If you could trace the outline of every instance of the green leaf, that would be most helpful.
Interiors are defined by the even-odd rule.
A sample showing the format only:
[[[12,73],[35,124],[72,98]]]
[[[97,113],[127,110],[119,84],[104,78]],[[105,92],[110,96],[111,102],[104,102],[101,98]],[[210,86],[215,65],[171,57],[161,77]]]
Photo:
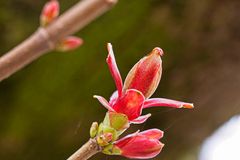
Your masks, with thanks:
[[[124,114],[113,112],[109,112],[109,118],[110,126],[118,131],[120,131],[124,130],[129,127],[129,124],[128,117]]]

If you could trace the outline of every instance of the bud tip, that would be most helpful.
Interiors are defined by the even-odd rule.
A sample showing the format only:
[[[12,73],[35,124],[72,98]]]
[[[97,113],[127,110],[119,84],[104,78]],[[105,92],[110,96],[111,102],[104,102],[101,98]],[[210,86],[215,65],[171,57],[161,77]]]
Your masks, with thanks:
[[[161,48],[157,47],[156,46],[153,50],[153,53],[157,53],[161,55],[159,56],[163,56],[164,54],[163,50]]]

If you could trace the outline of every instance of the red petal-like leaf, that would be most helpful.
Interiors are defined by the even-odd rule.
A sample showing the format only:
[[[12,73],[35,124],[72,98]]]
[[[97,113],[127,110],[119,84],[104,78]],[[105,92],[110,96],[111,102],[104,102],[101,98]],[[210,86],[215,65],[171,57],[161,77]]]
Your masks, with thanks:
[[[128,135],[114,142],[114,144],[116,144],[120,147],[122,147],[128,144],[132,139],[132,138],[137,136],[140,131],[140,130],[135,131],[137,132]]]
[[[118,94],[121,98],[122,93],[122,89],[123,85],[121,76],[116,63],[113,50],[112,47],[112,46],[109,42],[107,45],[108,50],[108,54],[109,53],[107,58],[106,61],[108,65],[109,69],[114,80],[118,91]]]
[[[113,111],[114,113],[114,109],[113,109],[105,98],[101,96],[94,95],[93,97],[97,99],[98,99],[98,100],[104,107],[110,111]]]
[[[109,102],[109,103],[112,107],[116,102],[118,98],[118,91],[115,91],[111,96]]]
[[[143,104],[145,100],[145,98],[140,91],[134,89],[130,89],[128,90],[127,90],[125,94],[124,94],[122,98],[118,99],[116,103],[113,106],[113,108],[116,112],[125,114],[129,117],[128,118],[130,121],[135,119],[139,117],[141,115],[142,109]]]
[[[150,112],[149,114],[141,116],[131,121],[131,123],[136,124],[141,124],[145,122],[151,115]]]
[[[188,103],[174,100],[163,98],[153,98],[146,100],[144,103],[144,104],[143,108],[158,107],[162,106],[165,107],[181,108],[186,108],[190,109],[194,108],[194,107],[192,103]]]
[[[164,133],[164,132],[158,129],[151,129],[138,133],[141,135],[143,135],[151,139],[161,139],[163,137]]]

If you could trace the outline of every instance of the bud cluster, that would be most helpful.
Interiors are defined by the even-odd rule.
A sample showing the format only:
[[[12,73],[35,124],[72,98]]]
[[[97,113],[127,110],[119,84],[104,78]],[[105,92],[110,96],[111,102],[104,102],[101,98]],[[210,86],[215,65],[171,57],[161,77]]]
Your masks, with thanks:
[[[129,72],[123,84],[121,75],[118,69],[111,43],[108,43],[107,47],[109,53],[106,60],[111,74],[114,80],[117,90],[111,95],[109,102],[103,97],[95,95],[94,97],[108,110],[104,119],[104,121],[99,124],[95,121],[90,128],[90,136],[96,140],[103,153],[110,155],[121,155],[130,158],[143,159],[152,158],[158,155],[161,151],[164,145],[160,140],[163,136],[163,131],[156,129],[151,129],[141,132],[138,131],[123,138],[120,138],[121,134],[130,127],[130,124],[143,124],[151,115],[150,113],[142,116],[142,110],[151,107],[160,107],[186,108],[190,109],[193,108],[193,104],[164,98],[150,98],[158,87],[162,74],[162,61],[161,56],[163,56],[163,50],[157,47],[152,50],[149,54],[138,61]],[[45,4],[40,17],[40,24],[42,28],[48,27],[59,17],[60,6],[58,0],[51,0]],[[67,51],[75,49],[83,44],[83,39],[73,36],[68,36],[59,41],[56,47],[57,50],[62,51]]]
[[[118,139],[121,134],[129,127],[129,124],[127,116],[123,114],[114,112],[107,112],[103,122],[98,126],[97,122],[94,122],[91,127],[90,130],[90,134],[91,138],[96,138],[97,142],[98,142],[99,146],[103,147],[107,146]]]
[[[115,83],[117,90],[114,92],[109,101],[100,96],[94,96],[108,111],[103,122],[98,125],[95,121],[92,125],[90,132],[91,137],[97,139],[98,145],[102,147],[102,152],[109,155],[121,155],[130,158],[144,159],[148,158],[152,158],[159,154],[164,145],[160,140],[163,136],[163,131],[156,129],[151,129],[141,132],[138,131],[123,138],[119,139],[120,135],[133,123],[138,124],[144,123],[152,114],[141,115],[143,109],[151,107],[163,106],[177,108],[193,108],[193,104],[164,98],[150,98],[155,91],[160,81],[162,73],[162,63],[161,56],[163,55],[163,51],[159,48],[154,48],[148,56],[143,57],[140,61],[135,64],[128,74],[124,83],[123,82],[119,71],[116,62],[112,48],[112,46],[109,42],[108,47],[108,52],[107,63],[110,71]]]

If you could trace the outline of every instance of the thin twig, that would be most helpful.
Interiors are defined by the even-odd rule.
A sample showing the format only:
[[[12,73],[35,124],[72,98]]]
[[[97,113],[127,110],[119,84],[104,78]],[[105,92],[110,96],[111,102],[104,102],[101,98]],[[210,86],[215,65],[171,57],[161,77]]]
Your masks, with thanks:
[[[25,66],[46,53],[54,49],[57,43],[63,39],[67,36],[72,34],[76,32],[84,27],[99,16],[111,8],[118,0],[82,0],[74,6],[48,26],[44,28],[40,28],[32,35],[28,39],[23,42],[1,57],[0,58],[0,81],[8,77]]]
[[[66,160],[86,160],[90,158],[92,156],[99,152],[100,152],[101,149],[100,148],[97,143],[95,139],[91,139],[85,144],[71,156]]]

